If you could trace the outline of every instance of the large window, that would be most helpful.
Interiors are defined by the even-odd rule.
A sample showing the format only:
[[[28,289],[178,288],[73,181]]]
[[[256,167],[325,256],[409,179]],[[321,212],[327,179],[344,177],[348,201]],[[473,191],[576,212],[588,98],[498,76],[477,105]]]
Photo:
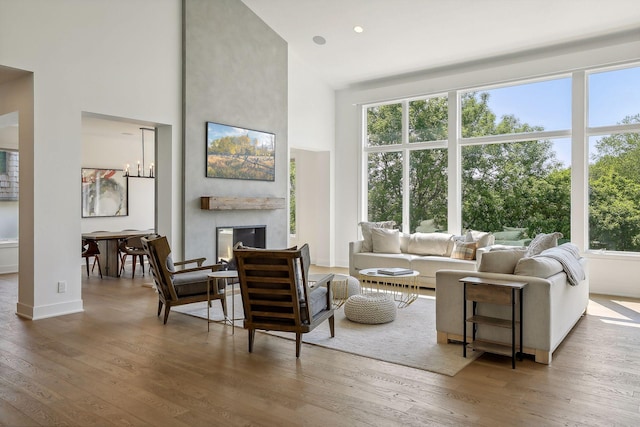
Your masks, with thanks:
[[[367,107],[367,138],[364,149],[367,156],[368,184],[367,191],[368,219],[372,221],[395,220],[405,232],[424,231],[448,231],[461,233],[463,228],[490,231],[525,242],[539,232],[561,231],[566,239],[570,239],[571,78],[564,78],[457,93],[460,105],[460,117],[451,117],[447,96],[408,100],[386,105]],[[461,230],[449,230],[449,211],[448,188],[450,184],[448,148],[451,143],[460,145],[461,181],[462,191],[460,213]],[[455,141],[449,142],[449,120],[460,123]],[[408,178],[405,186],[402,178]]]
[[[588,92],[589,180],[589,244],[591,249],[640,252],[640,67],[591,73],[588,78]]]
[[[538,81],[451,92],[444,96],[407,99],[387,104],[366,107],[366,139],[363,145],[368,172],[366,201],[369,221],[395,220],[405,232],[428,230],[459,233],[467,229],[489,231],[524,238],[531,238],[541,232],[561,232],[566,240],[571,239],[571,178],[582,177],[583,159],[572,174],[572,154],[588,153],[588,182],[578,182],[581,191],[588,195],[588,206],[573,214],[578,223],[589,223],[588,235],[581,233],[579,240],[595,250],[640,252],[640,66],[575,72],[569,77],[565,76]],[[460,200],[448,200],[448,188],[453,184],[461,186]],[[571,129],[573,118],[578,122],[583,112],[588,121],[583,129]],[[586,80],[586,86],[573,85],[573,78]],[[453,109],[446,101],[457,98],[458,105]],[[456,230],[449,227],[455,218]],[[452,171],[459,171],[459,176],[451,176]],[[457,167],[449,167],[453,158]],[[454,158],[449,152],[455,147]]]
[[[420,226],[425,227],[429,224],[429,230],[447,230],[447,152],[448,114],[447,97],[431,97],[368,107],[366,111],[366,124],[367,134],[365,146],[367,177],[367,214],[370,221],[394,220],[398,226],[414,231]]]

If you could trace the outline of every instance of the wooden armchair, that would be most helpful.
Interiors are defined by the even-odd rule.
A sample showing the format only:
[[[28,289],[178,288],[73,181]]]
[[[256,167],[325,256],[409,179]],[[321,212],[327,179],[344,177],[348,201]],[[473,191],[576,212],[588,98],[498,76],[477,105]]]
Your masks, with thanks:
[[[308,283],[309,255],[309,247],[305,244],[302,248],[281,250],[243,249],[234,249],[234,256],[236,260],[245,316],[244,327],[248,330],[249,352],[252,352],[256,329],[291,332],[296,333],[296,358],[300,355],[302,334],[312,330],[321,323],[328,319],[332,338],[334,334],[334,314],[330,287],[333,274],[329,274],[314,282],[314,287],[310,288]]]
[[[170,255],[171,251],[165,235],[154,238],[142,237],[141,242],[149,260],[150,268],[159,295],[158,315],[159,317],[163,306],[165,306],[164,317],[164,324],[166,324],[172,306],[180,305],[203,301],[207,301],[207,288],[212,283],[217,283],[210,291],[210,300],[219,299],[226,317],[225,291],[224,286],[217,285],[218,281],[209,279],[208,273],[221,269],[221,264],[207,265],[202,265],[206,258],[199,258],[177,262],[172,260]],[[190,268],[176,269],[176,267],[186,267],[192,263],[198,266]]]

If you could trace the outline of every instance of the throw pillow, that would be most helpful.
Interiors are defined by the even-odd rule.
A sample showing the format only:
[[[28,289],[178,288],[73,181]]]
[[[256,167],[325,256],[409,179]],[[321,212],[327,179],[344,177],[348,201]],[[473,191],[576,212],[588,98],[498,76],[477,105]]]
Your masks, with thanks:
[[[496,240],[513,241],[519,240],[521,239],[523,234],[521,231],[515,230],[511,230],[509,231],[502,231],[494,232],[493,234]]]
[[[546,257],[524,257],[519,260],[514,270],[514,275],[534,276],[532,277],[547,278],[555,274],[562,272],[563,268],[561,263],[555,259]]]
[[[393,254],[401,253],[400,246],[400,235],[399,230],[395,229],[374,228],[371,230],[372,236],[372,245],[374,253],[395,253]]]
[[[468,242],[454,241],[454,247],[451,254],[450,258],[454,259],[471,260],[475,259],[476,250],[476,246],[477,246],[476,242]]]
[[[482,255],[478,269],[479,272],[484,272],[508,274],[513,274],[518,261],[524,256],[525,250],[493,250],[488,252],[487,252]]]
[[[491,233],[473,230],[469,230],[466,234],[465,242],[475,241],[477,244],[477,248],[481,248],[493,245],[495,241],[495,237]]]
[[[374,228],[383,228],[392,229],[395,225],[395,221],[383,221],[379,222],[360,222],[359,224],[361,228],[363,239],[362,252],[372,252],[373,250],[371,230]]]
[[[525,257],[531,257],[539,254],[545,250],[557,246],[557,242],[559,238],[563,237],[563,234],[559,232],[555,232],[547,234],[541,233],[536,235],[529,245]]]

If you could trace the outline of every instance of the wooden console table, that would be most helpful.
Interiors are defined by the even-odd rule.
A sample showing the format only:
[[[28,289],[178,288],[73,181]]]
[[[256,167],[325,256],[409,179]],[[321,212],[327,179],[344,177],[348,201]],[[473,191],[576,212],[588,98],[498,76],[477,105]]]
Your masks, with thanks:
[[[467,343],[467,322],[471,322],[473,340],[471,348],[497,354],[510,355],[512,359],[512,368],[515,369],[516,355],[521,361],[523,352],[523,290],[527,283],[502,280],[494,280],[475,277],[465,277],[459,280],[463,283],[463,355],[466,359]],[[477,329],[480,324],[497,327],[511,328],[511,346],[488,342],[476,339]],[[506,319],[477,315],[476,312],[478,303],[487,303],[511,306],[511,319]],[[516,327],[519,323],[520,351],[516,353]],[[471,316],[467,318],[467,301],[472,301],[473,307]],[[519,304],[519,321],[516,320],[516,299]]]

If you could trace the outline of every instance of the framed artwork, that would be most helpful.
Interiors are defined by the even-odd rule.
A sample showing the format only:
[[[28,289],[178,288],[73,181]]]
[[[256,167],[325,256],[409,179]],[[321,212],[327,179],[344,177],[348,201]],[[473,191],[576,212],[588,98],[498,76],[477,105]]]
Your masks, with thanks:
[[[103,217],[128,216],[128,182],[121,169],[104,169],[82,168],[82,217]]]
[[[266,132],[237,127],[207,121],[206,128],[206,177],[216,178],[275,181],[275,134]]]

